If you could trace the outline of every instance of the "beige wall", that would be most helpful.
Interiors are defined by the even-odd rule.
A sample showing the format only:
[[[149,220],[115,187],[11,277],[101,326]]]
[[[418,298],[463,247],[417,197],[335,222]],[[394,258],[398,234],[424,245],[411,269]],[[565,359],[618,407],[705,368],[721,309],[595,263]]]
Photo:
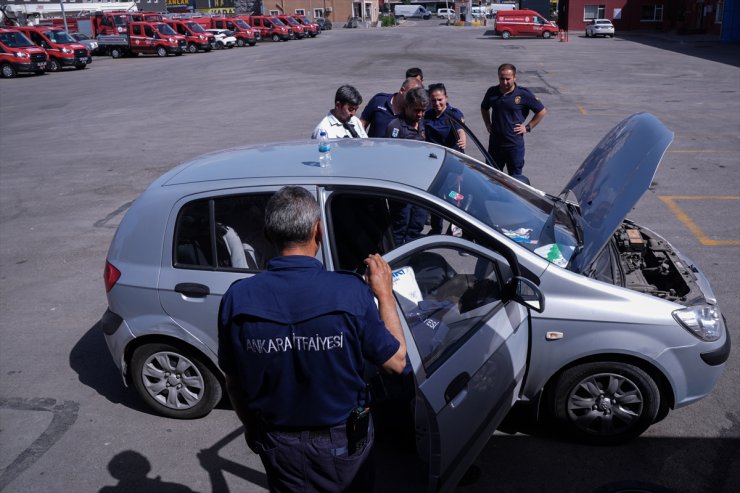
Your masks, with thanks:
[[[329,18],[336,28],[341,28],[344,23],[353,15],[355,11],[359,12],[360,1],[342,0],[263,0],[265,12],[278,11],[293,14],[298,9],[303,9],[305,14],[312,18],[316,17],[316,9],[331,9],[331,12],[325,13],[324,17]],[[378,19],[378,0],[362,0],[366,7],[366,11],[369,10],[370,17],[369,21],[373,22]]]

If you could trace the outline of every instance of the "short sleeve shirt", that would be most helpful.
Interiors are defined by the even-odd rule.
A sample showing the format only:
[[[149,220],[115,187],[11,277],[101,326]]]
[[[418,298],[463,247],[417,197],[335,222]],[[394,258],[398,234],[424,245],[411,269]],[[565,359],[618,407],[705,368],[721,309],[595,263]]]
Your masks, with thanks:
[[[388,124],[385,137],[390,138],[394,138],[415,140],[426,141],[425,132],[425,123],[424,119],[420,120],[418,124],[418,128],[415,128],[407,123],[403,118],[395,118]]]
[[[311,137],[313,139],[318,139],[320,131],[325,131],[328,138],[353,138],[352,132],[341,122],[333,115],[330,111],[319,123],[314,130]],[[364,129],[360,120],[355,115],[346,123],[351,126],[357,135],[357,138],[367,138],[368,136]]]
[[[250,411],[259,413],[264,421],[275,426],[306,428],[335,426],[346,421],[352,409],[365,403],[364,358],[379,366],[396,353],[400,345],[381,320],[371,290],[360,277],[351,273],[327,272],[316,258],[302,256],[287,256],[271,259],[267,270],[255,276],[235,282],[223,296],[219,312],[218,329],[219,346],[218,353],[219,365],[226,374],[236,376],[243,392],[243,403]]]
[[[391,100],[395,94],[380,93],[373,96],[364,109],[361,115],[362,120],[369,123],[369,129],[367,133],[370,138],[384,138],[386,135],[386,130],[388,123],[396,117],[393,111]]]
[[[462,150],[457,146],[458,135],[457,131],[463,127],[452,121],[447,115],[451,115],[460,120],[464,118],[462,112],[454,107],[448,106],[442,114],[438,116],[435,113],[434,109],[430,109],[425,113],[424,118],[426,137],[427,141],[439,144],[459,151]]]
[[[530,90],[517,85],[510,94],[501,94],[498,86],[493,86],[488,89],[481,103],[482,110],[491,110],[491,142],[495,145],[502,147],[524,147],[524,137],[513,132],[514,124],[524,123],[530,111],[536,114],[543,110],[544,106],[540,101]]]

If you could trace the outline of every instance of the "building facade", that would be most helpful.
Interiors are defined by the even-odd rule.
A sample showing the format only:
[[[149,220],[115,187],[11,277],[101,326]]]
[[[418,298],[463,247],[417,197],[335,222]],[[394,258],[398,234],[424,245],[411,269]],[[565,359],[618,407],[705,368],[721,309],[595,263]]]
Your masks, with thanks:
[[[576,31],[585,30],[585,25],[590,19],[603,18],[611,20],[617,31],[645,30],[674,31],[679,34],[703,34],[720,35],[724,16],[725,2],[734,0],[561,0],[558,6],[558,23],[562,28]]]

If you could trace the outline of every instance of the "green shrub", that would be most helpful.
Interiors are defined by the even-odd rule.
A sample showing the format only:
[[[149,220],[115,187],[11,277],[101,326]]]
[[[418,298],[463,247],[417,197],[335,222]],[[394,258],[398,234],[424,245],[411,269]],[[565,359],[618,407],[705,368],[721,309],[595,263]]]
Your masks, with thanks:
[[[395,16],[391,15],[383,15],[381,18],[381,23],[382,27],[388,27],[396,25],[397,23]]]

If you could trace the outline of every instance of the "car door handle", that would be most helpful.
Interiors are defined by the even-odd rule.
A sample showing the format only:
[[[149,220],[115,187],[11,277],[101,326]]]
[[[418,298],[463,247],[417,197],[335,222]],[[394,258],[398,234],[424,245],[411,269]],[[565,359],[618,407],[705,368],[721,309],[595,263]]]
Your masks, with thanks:
[[[446,403],[450,403],[452,407],[456,407],[464,400],[467,395],[467,386],[471,376],[468,373],[464,372],[455,377],[447,387],[444,394]]]
[[[202,284],[196,283],[178,283],[175,287],[175,291],[188,297],[197,298],[201,298],[205,297],[210,294],[210,290],[208,286]]]

